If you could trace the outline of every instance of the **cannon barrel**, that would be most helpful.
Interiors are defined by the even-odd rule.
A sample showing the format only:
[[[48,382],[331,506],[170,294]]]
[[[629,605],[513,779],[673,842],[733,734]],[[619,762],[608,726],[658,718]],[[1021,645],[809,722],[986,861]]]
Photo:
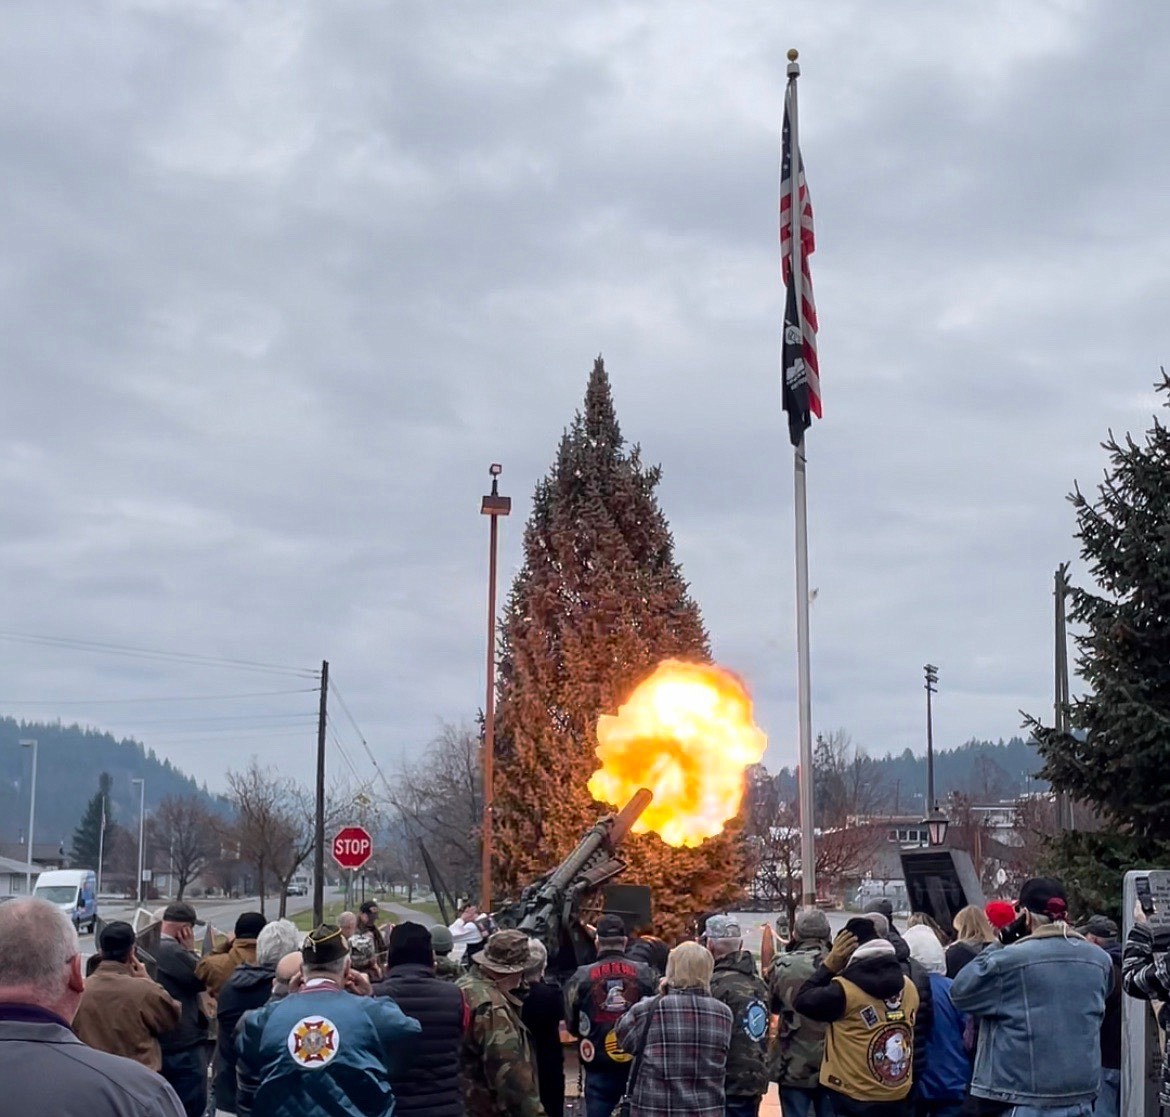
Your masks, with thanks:
[[[624,870],[625,864],[616,854],[619,846],[653,798],[652,791],[642,788],[617,813],[602,817],[585,835],[575,848],[550,874],[526,888],[518,903],[509,907],[501,921],[545,940],[551,954],[557,950],[562,929],[576,910],[581,896],[595,891]]]

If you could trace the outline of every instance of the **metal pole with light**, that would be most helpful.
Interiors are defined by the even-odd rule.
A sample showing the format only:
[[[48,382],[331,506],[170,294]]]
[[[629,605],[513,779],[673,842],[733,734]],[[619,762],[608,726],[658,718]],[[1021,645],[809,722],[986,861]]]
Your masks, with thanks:
[[[925,821],[929,845],[933,847],[942,846],[945,842],[950,820],[936,807],[930,811]]]
[[[38,743],[37,739],[19,739],[20,747],[29,747],[32,751],[32,767],[30,795],[29,822],[26,849],[26,893],[31,894],[32,890],[33,854],[33,838],[35,827],[35,811]]]
[[[498,523],[498,517],[510,515],[511,499],[498,493],[498,478],[502,471],[501,464],[493,463],[489,471],[492,481],[490,494],[484,496],[481,506],[481,513],[490,517],[487,645],[487,663],[483,768],[483,798],[481,876],[481,909],[485,914],[491,911],[492,824],[493,796],[495,673],[495,641]]]
[[[932,713],[932,695],[937,692],[936,687],[938,680],[938,668],[928,663],[924,668],[927,709],[927,794],[926,811],[928,815],[935,812],[937,805],[935,795]]]
[[[144,804],[145,782],[144,778],[132,778],[131,783],[139,785],[140,791],[139,828],[137,870],[137,879],[135,892],[136,904],[141,906],[143,899],[142,890],[144,867]]]

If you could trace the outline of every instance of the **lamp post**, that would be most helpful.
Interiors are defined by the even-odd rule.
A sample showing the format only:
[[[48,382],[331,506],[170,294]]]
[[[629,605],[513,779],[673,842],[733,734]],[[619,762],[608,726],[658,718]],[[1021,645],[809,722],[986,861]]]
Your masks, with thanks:
[[[144,864],[144,802],[145,782],[144,778],[132,778],[131,783],[139,785],[140,795],[137,875],[135,894],[137,905],[141,906],[143,900],[142,891]]]
[[[934,774],[933,737],[932,714],[932,695],[937,692],[936,687],[938,680],[938,668],[928,663],[924,668],[927,712],[927,801],[926,805],[928,815],[936,811],[936,806]]]
[[[485,914],[491,911],[492,820],[493,798],[495,667],[495,635],[498,529],[498,518],[510,514],[511,500],[498,493],[498,478],[502,471],[501,464],[493,463],[489,471],[492,481],[490,494],[484,496],[481,506],[481,513],[490,517],[487,645],[487,666],[483,768],[483,798],[481,876],[481,909]]]
[[[931,847],[942,846],[945,842],[949,824],[948,817],[935,807],[929,813],[924,820],[927,830],[928,842]]]
[[[29,821],[26,850],[26,893],[31,895],[32,890],[33,850],[33,839],[35,824],[36,779],[37,775],[38,744],[37,739],[19,739],[20,747],[32,748],[32,769],[30,793]]]

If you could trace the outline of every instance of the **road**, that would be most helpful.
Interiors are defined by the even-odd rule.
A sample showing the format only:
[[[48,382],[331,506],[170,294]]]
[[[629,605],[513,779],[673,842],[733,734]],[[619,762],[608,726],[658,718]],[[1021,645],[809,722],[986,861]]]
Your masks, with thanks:
[[[254,896],[235,900],[215,899],[191,901],[201,921],[222,932],[231,931],[239,915],[245,912],[259,910],[259,898]],[[395,901],[378,900],[382,912],[398,921],[409,919],[428,927],[436,921],[430,916]],[[133,923],[137,908],[119,900],[110,899],[99,901],[99,914],[104,921],[124,920]],[[288,896],[287,913],[289,917],[312,908],[312,896]],[[81,937],[81,955],[86,958],[97,951],[92,936],[83,933]],[[341,900],[345,894],[340,888],[325,888],[325,905]],[[279,908],[279,898],[270,896],[266,900],[266,914],[273,919]],[[168,901],[155,901],[148,910],[155,911],[164,906]],[[197,940],[202,941],[203,927],[197,927]]]
[[[240,913],[258,911],[260,906],[259,896],[231,900],[219,898],[192,901],[201,922],[209,923],[218,931],[231,932]],[[118,900],[101,900],[98,908],[100,917],[107,922],[122,920],[133,923],[137,907]],[[312,896],[288,896],[287,911],[289,916],[312,909]],[[81,939],[81,954],[86,958],[97,951],[92,936],[82,934]],[[274,918],[279,908],[279,898],[266,897],[265,906],[269,918]],[[335,888],[326,888],[324,901],[328,904],[341,897],[342,892]],[[168,901],[156,901],[146,910],[153,911],[165,906]],[[198,927],[196,936],[201,938],[204,928]]]

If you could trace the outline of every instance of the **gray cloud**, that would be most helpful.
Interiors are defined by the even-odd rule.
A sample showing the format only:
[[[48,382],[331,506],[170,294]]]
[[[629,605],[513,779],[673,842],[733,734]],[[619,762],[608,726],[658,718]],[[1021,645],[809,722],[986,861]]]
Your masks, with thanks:
[[[386,766],[424,746],[439,718],[469,718],[482,702],[486,527],[476,510],[490,460],[501,460],[517,512],[503,528],[503,590],[517,566],[526,500],[580,399],[593,354],[605,352],[624,432],[665,468],[662,500],[719,656],[753,683],[775,764],[795,759],[791,459],[779,404],[776,185],[785,48],[802,48],[802,140],[816,212],[826,418],[810,434],[815,721],[879,750],[921,745],[921,664],[939,663],[938,740],[1013,733],[1019,709],[1049,706],[1051,569],[1075,552],[1065,491],[1100,474],[1105,428],[1140,430],[1148,420],[1167,290],[1166,12],[1135,3],[990,4],[964,13],[926,3],[708,7],[615,1],[575,12],[534,4],[113,4],[10,8],[0,15],[0,139],[7,176],[0,309],[8,369],[0,486],[3,629],[310,667],[328,656],[347,700]],[[310,770],[312,726],[263,729],[255,713],[309,718],[311,694],[225,702],[246,730],[195,735],[183,703],[3,706],[17,714],[75,717],[141,737],[212,784],[253,751],[302,776]],[[8,703],[298,689],[299,680],[1,642]],[[351,757],[361,749],[339,717]]]

